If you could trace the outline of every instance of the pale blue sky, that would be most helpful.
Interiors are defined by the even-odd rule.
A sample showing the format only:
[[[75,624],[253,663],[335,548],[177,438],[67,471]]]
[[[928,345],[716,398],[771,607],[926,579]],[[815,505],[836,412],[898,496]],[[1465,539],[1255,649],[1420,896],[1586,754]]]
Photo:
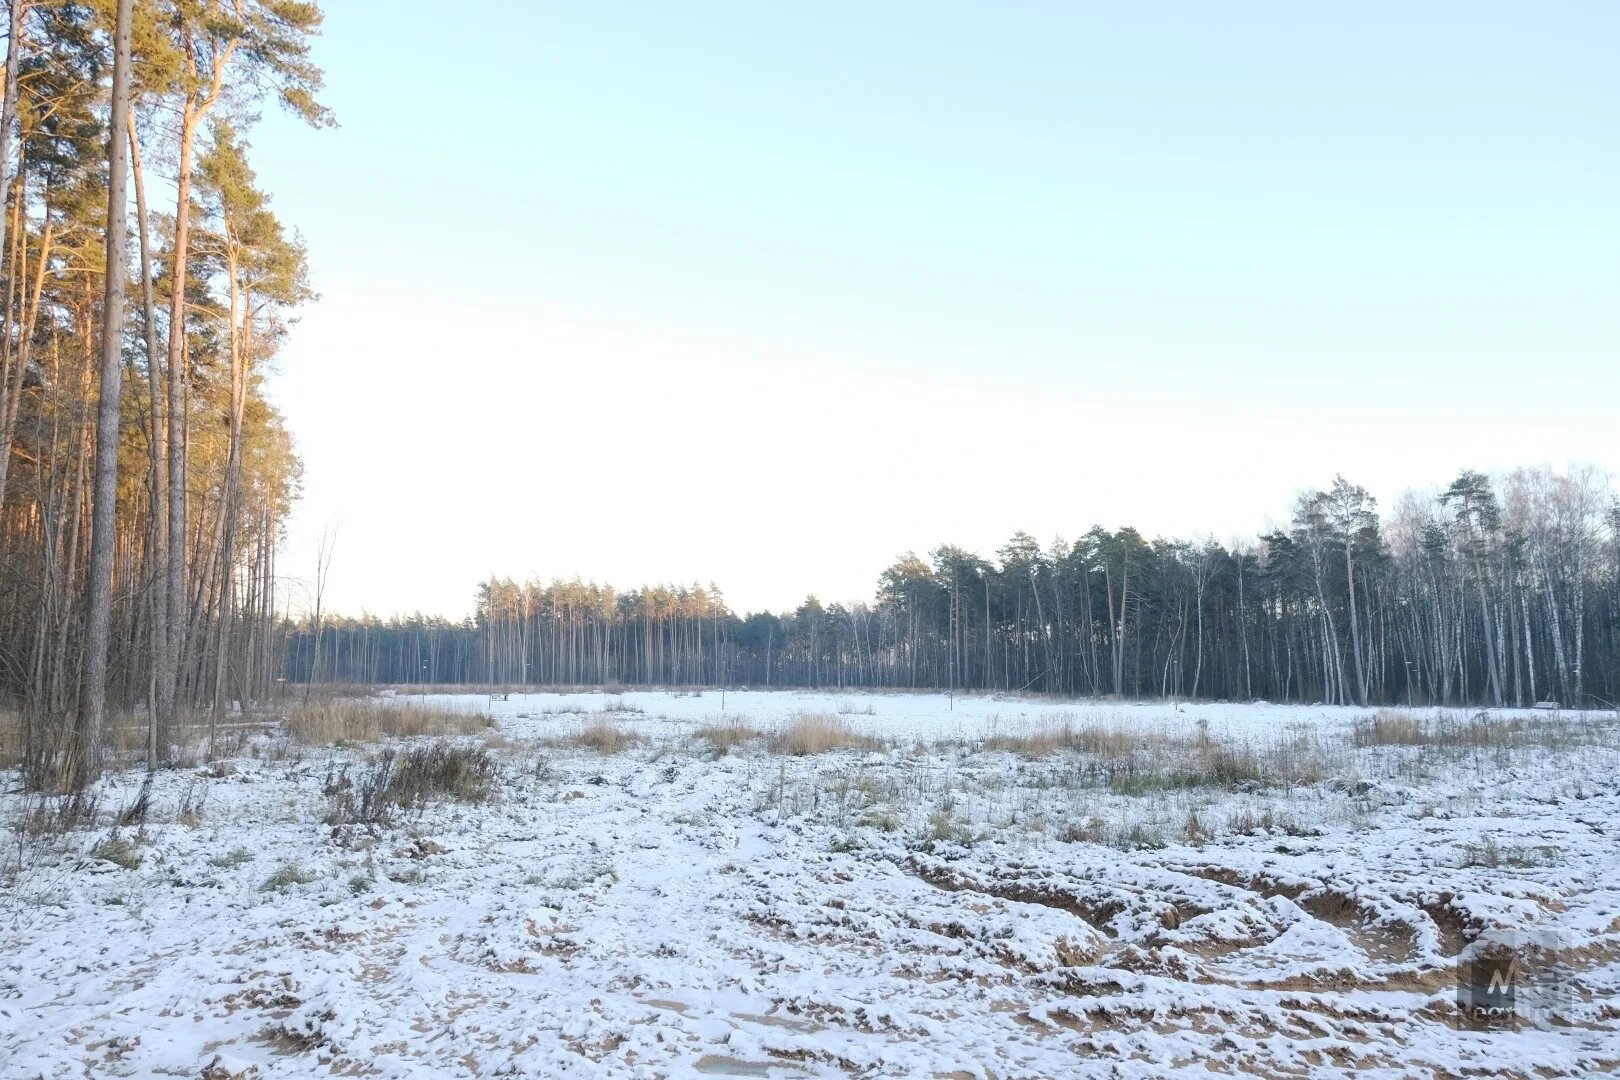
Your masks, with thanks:
[[[328,519],[341,529],[332,593],[342,608],[465,610],[482,574],[719,580],[739,606],[787,605],[809,588],[836,599],[864,595],[893,554],[949,540],[990,550],[1016,529],[1073,536],[1095,521],[1182,534],[1246,535],[1283,514],[1297,489],[1343,471],[1382,497],[1447,480],[1459,468],[1583,460],[1620,470],[1614,415],[1620,383],[1620,80],[1613,61],[1620,5],[1587,4],[983,4],[532,4],[436,5],[332,0],[319,53],[341,129],[313,134],[269,116],[253,136],[258,167],[280,213],[307,236],[320,300],[290,341],[275,390],[306,456],[309,497],[294,526],[290,574]]]

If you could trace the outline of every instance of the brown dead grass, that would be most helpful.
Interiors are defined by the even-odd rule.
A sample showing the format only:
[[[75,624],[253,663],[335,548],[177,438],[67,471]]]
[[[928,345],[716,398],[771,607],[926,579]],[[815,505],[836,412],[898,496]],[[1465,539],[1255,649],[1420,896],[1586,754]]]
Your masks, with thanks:
[[[761,733],[746,715],[714,718],[696,728],[693,734],[695,738],[706,742],[719,755],[727,754],[743,744],[761,738]]]
[[[20,767],[22,758],[22,730],[20,714],[0,708],[0,769],[8,769]]]
[[[1036,759],[1067,751],[1076,751],[1108,760],[1118,760],[1150,748],[1167,746],[1169,741],[1166,736],[1118,724],[1065,721],[1030,733],[995,736],[985,741],[984,749],[1015,753],[1025,758]]]
[[[348,699],[327,699],[294,706],[287,715],[287,729],[295,740],[306,745],[345,745],[377,741],[384,737],[446,736],[480,733],[493,725],[486,715],[419,702]]]
[[[1166,731],[1115,721],[1069,717],[1032,731],[991,737],[982,744],[984,750],[1012,753],[1034,761],[1068,753],[1074,755],[1078,774],[1119,794],[1143,795],[1167,790],[1212,787],[1229,789],[1317,783],[1326,771],[1320,748],[1308,740],[1279,740],[1258,745],[1229,742],[1212,736],[1202,724],[1195,732]]]
[[[1356,746],[1407,746],[1458,749],[1482,748],[1499,749],[1534,746],[1560,749],[1613,742],[1614,732],[1607,724],[1580,721],[1565,717],[1527,718],[1501,718],[1482,711],[1468,717],[1438,713],[1432,717],[1422,717],[1403,710],[1382,709],[1357,721],[1353,732]]]
[[[610,755],[619,753],[642,741],[642,736],[617,725],[608,713],[593,714],[593,719],[578,731],[571,734],[543,740],[542,745],[550,747],[568,747],[589,750],[599,754]]]
[[[800,713],[783,729],[772,738],[770,746],[774,751],[794,756],[809,756],[836,750],[858,749],[871,750],[880,748],[882,744],[877,739],[861,734],[846,720],[839,716],[825,713]]]
[[[1422,721],[1408,713],[1396,710],[1384,709],[1357,722],[1355,740],[1358,745],[1422,745],[1427,741],[1425,727]]]

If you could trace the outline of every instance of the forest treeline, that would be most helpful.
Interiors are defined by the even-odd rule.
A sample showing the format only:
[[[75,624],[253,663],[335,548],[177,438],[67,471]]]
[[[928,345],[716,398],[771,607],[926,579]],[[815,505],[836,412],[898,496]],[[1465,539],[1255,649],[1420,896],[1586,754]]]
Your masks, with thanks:
[[[280,416],[263,396],[261,376],[281,344],[290,311],[310,298],[302,244],[277,219],[249,163],[246,131],[267,97],[317,127],[331,120],[316,100],[322,77],[308,55],[322,12],[305,0],[12,0],[8,7],[3,116],[0,120],[0,318],[0,701],[21,717],[25,780],[36,786],[82,786],[102,763],[107,711],[149,702],[148,751],[155,763],[168,754],[178,717],[264,696],[281,665],[274,550],[299,481],[299,464]]]
[[[825,605],[812,596],[791,613],[734,614],[716,586],[652,587],[622,592],[590,582],[486,580],[478,590],[475,616],[462,623],[424,617],[330,621],[318,639],[308,622],[286,633],[287,677],[363,683],[581,684],[929,688],[1346,703],[1611,705],[1620,698],[1620,506],[1606,478],[1590,468],[1519,470],[1496,479],[1465,471],[1443,492],[1406,495],[1384,520],[1365,490],[1342,479],[1299,498],[1289,525],[1240,544],[1145,538],[1135,530],[1092,528],[1075,541],[1044,545],[1019,532],[990,559],[950,545],[924,558],[907,553],[882,572],[872,602]]]
[[[1342,480],[1300,499],[1290,526],[1239,544],[1145,538],[1133,529],[1092,529],[1074,541],[1043,544],[1020,532],[989,559],[954,546],[902,557],[882,573],[872,601],[825,605],[812,596],[791,613],[733,613],[714,585],[618,590],[580,581],[485,581],[469,621],[322,619],[289,622],[278,589],[277,545],[301,478],[291,439],[261,385],[295,311],[311,299],[303,244],[277,217],[251,166],[250,125],[270,100],[315,127],[331,123],[310,49],[322,12],[307,0],[13,0],[7,7],[0,158],[0,712],[20,718],[24,781],[36,788],[81,787],[100,772],[110,721],[140,726],[153,765],[170,757],[180,721],[268,698],[287,681],[965,688],[1069,693],[1350,702],[1608,704],[1620,697],[1620,516],[1610,484],[1593,470],[1523,470],[1491,479],[1468,471],[1441,493],[1407,497],[1383,520],[1365,491]]]

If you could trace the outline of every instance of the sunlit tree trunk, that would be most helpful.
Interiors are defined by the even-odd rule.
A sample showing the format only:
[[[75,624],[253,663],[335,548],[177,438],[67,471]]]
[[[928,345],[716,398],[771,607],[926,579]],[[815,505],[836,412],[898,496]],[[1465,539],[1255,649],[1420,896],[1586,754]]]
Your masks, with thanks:
[[[80,788],[99,773],[102,755],[114,550],[116,531],[118,445],[121,409],[125,258],[127,235],[126,198],[128,155],[124,131],[128,124],[131,0],[117,0],[108,151],[109,172],[104,291],[101,324],[101,366],[96,432],[95,476],[88,570],[84,673],[70,783]]]

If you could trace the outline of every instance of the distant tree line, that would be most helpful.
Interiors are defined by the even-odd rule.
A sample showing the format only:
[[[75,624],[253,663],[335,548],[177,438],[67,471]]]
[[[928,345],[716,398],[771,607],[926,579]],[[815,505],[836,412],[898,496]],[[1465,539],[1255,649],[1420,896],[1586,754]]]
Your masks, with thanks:
[[[1553,698],[1565,704],[1609,705],[1620,698],[1620,506],[1606,480],[1592,468],[1519,470],[1495,480],[1468,471],[1438,494],[1405,496],[1385,520],[1365,490],[1342,479],[1298,499],[1290,526],[1229,547],[1211,540],[1145,539],[1137,530],[1092,528],[1075,541],[1043,545],[1018,532],[990,559],[947,544],[924,559],[908,552],[882,573],[872,602],[824,605],[813,595],[791,613],[734,614],[715,586],[651,587],[624,592],[584,581],[483,582],[471,620],[338,620],[327,623],[321,660],[309,625],[286,629],[287,676],[351,682],[937,688],[1309,702],[1522,705]]]

